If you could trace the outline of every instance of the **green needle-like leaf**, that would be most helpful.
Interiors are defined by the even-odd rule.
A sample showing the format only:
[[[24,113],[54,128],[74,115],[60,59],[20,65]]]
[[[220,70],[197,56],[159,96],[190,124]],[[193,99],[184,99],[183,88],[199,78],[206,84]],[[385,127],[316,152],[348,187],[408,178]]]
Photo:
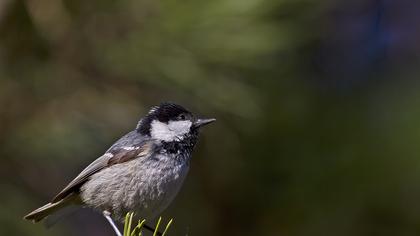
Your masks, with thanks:
[[[169,219],[171,220],[168,222],[164,231],[162,234],[162,236],[165,236],[166,233],[173,221],[173,219]]]
[[[127,234],[127,230],[128,226],[127,228],[128,224],[129,216],[130,212],[128,212],[125,217],[124,226],[123,235],[126,236]]]
[[[134,213],[133,212],[129,212],[129,214],[128,212],[125,218],[124,230],[123,235],[126,236],[130,236],[132,221]]]
[[[139,220],[138,224],[137,225],[133,230],[134,231],[132,231],[130,236],[135,236],[138,231],[138,235],[140,236],[142,235],[141,230],[142,232],[142,228],[146,221],[147,220],[142,219],[144,220]]]
[[[161,217],[159,217],[158,222],[157,222],[155,230],[153,236],[157,236],[158,229],[161,221]]]

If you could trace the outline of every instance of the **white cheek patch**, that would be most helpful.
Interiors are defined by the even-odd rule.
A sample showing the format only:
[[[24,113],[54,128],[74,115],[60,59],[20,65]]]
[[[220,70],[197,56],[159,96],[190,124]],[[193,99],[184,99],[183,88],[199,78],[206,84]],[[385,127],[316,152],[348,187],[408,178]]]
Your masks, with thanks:
[[[151,123],[151,137],[155,139],[161,140],[169,142],[170,141],[179,140],[183,139],[183,136],[189,132],[192,124],[192,122],[188,120],[182,121],[171,121],[170,120],[168,124],[155,120]]]

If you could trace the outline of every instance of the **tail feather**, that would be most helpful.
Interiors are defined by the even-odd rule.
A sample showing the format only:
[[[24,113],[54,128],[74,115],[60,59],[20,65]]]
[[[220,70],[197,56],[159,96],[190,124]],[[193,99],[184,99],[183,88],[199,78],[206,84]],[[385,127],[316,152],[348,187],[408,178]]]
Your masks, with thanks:
[[[59,202],[55,203],[49,203],[33,211],[25,216],[24,215],[24,219],[32,221],[34,223],[41,221],[43,219],[49,215],[56,211],[56,210],[59,206]]]
[[[34,223],[41,221],[41,220],[59,210],[67,206],[71,203],[74,198],[73,196],[69,196],[57,202],[53,203],[49,203],[31,212],[25,216],[24,215],[24,219],[31,221]]]

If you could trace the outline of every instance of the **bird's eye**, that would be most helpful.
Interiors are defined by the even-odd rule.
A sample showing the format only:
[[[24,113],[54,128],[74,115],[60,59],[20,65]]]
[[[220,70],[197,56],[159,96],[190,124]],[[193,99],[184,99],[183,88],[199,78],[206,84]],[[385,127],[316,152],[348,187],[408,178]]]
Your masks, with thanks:
[[[179,117],[180,120],[185,120],[186,118],[185,114],[181,114]]]

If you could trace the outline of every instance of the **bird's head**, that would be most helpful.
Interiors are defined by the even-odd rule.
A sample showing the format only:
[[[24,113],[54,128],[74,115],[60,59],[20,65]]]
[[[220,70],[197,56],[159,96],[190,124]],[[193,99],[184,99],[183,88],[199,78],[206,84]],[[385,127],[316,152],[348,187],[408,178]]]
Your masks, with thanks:
[[[150,136],[151,138],[168,142],[181,140],[190,135],[196,135],[200,128],[216,120],[214,119],[201,119],[197,118],[190,112],[183,107],[174,103],[164,102],[158,106],[152,107],[147,115],[138,122],[137,131],[144,135]]]

